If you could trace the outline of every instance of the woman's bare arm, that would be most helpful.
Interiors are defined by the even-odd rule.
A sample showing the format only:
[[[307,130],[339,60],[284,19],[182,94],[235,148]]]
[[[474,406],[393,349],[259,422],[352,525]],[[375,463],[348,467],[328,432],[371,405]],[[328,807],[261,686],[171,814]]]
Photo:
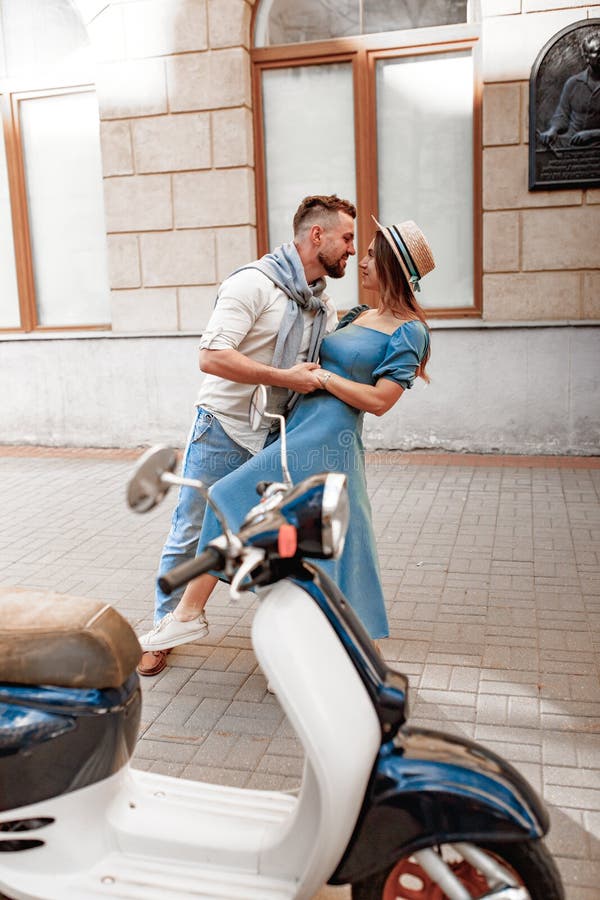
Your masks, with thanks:
[[[380,378],[375,385],[370,385],[359,383],[323,369],[319,369],[315,372],[321,384],[327,391],[348,404],[358,409],[380,416],[387,412],[399,399],[405,389],[392,380],[385,378]]]

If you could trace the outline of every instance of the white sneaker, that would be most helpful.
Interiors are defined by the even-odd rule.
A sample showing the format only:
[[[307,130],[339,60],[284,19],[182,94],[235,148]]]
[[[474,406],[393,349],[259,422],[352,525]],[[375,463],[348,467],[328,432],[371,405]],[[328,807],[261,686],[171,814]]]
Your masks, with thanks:
[[[143,651],[151,651],[168,649],[206,636],[209,630],[207,621],[203,610],[197,617],[189,621],[182,622],[174,618],[173,614],[169,613],[150,631],[142,635],[138,639]]]

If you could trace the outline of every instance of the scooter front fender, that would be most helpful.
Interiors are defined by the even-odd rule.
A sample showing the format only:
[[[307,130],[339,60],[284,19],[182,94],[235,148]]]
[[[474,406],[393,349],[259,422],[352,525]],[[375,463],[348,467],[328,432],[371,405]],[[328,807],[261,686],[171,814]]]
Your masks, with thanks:
[[[404,726],[394,739],[381,747],[355,830],[338,867],[330,879],[331,884],[353,883],[390,866],[399,859],[425,847],[460,841],[476,842],[513,841],[539,838],[548,831],[549,821],[546,809],[526,780],[509,764],[491,752],[471,741],[437,732]]]

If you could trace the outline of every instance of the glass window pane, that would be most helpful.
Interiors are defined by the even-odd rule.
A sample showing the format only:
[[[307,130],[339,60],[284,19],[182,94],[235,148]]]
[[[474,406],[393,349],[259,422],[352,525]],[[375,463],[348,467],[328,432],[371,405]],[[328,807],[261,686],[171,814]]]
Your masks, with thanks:
[[[5,148],[0,122],[0,328],[9,328],[20,327],[20,318],[12,228],[11,211]]]
[[[364,33],[383,32],[393,30],[407,29],[466,22],[467,18],[467,0],[363,0],[364,6]]]
[[[436,268],[424,281],[420,298],[424,306],[459,307],[473,305],[473,71],[470,51],[436,54],[381,60],[377,64],[377,123],[380,221],[386,224],[411,219],[417,222],[429,239],[436,261]]]
[[[304,0],[300,2],[296,0],[268,0],[262,4],[257,16],[256,31],[256,46],[266,46],[320,40],[360,34],[360,0]]]
[[[255,35],[255,46],[267,46],[328,39],[338,37],[442,25],[467,21],[467,0],[262,0],[256,16]]]
[[[20,112],[38,316],[39,325],[56,326],[108,323],[109,319],[109,299],[97,99],[93,91],[35,98],[20,101]]]
[[[350,63],[338,63],[264,70],[262,83],[263,95],[269,244],[273,247],[292,239],[292,221],[294,213],[303,197],[313,194],[334,194],[354,202],[356,194],[352,68]],[[349,259],[346,276],[338,280],[328,279],[328,292],[339,308],[347,308],[357,303],[357,273],[356,256]]]

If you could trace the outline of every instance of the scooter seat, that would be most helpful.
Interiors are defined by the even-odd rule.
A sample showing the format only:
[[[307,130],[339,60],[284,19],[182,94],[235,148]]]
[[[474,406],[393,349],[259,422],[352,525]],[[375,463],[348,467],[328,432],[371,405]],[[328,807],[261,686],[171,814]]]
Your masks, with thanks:
[[[75,688],[105,689],[122,685],[134,670],[141,656],[141,649],[135,633],[129,624],[113,607],[102,601],[52,592],[0,587],[0,682],[30,685],[51,685]]]

